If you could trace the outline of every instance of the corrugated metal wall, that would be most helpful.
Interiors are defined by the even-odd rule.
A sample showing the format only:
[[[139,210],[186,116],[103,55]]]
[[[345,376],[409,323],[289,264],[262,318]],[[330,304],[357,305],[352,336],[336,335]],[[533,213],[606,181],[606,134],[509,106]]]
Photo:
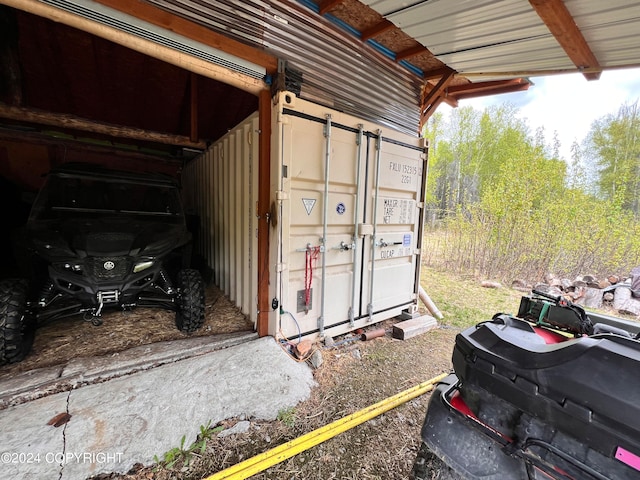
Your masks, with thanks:
[[[418,134],[421,79],[409,71],[390,62],[379,53],[308,9],[296,2],[280,0],[264,1],[256,0],[147,0],[153,4],[227,36],[267,51],[288,62],[288,66],[302,73],[301,98],[325,105],[412,135]]]
[[[185,207],[199,215],[198,236],[195,240],[196,253],[204,257],[214,273],[214,282],[255,325],[257,318],[257,222],[256,210],[258,177],[258,133],[259,129],[258,114],[255,113],[230,131],[200,156],[185,167],[182,179],[185,197]]]

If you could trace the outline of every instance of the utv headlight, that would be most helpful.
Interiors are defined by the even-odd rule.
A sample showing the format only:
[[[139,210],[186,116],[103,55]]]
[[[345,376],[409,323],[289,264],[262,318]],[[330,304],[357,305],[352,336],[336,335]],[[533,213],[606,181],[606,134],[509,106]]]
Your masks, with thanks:
[[[151,267],[154,263],[151,259],[146,261],[142,261],[135,264],[133,268],[133,273],[137,273],[147,269]]]

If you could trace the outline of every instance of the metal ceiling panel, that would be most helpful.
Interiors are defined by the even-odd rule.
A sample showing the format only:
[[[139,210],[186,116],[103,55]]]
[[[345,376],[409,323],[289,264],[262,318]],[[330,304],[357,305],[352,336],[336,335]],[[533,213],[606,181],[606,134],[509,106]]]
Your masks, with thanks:
[[[262,49],[288,62],[288,66],[302,73],[301,97],[319,103],[386,125],[403,132],[418,135],[419,121],[421,79],[406,69],[391,62],[380,53],[337,27],[304,6],[284,0],[218,0],[147,0],[152,4],[235,39]]]
[[[637,63],[640,50],[640,3],[636,0],[621,0],[604,2],[597,0],[567,0],[566,5],[593,51],[601,66],[606,67]]]
[[[362,3],[369,6],[384,16],[386,16],[392,13],[417,4],[425,3],[426,0],[418,1],[407,2],[406,0],[362,0]]]
[[[470,72],[532,69],[535,65],[535,69],[570,68],[574,67],[562,48],[545,38],[536,38],[513,43],[483,47],[475,49],[438,55],[439,59],[461,73]],[[530,56],[536,56],[535,64],[530,60]]]
[[[363,0],[363,3],[371,7],[435,54],[437,58],[461,73],[499,72],[573,69],[574,65],[527,0],[462,0],[453,2],[446,0]],[[640,2],[633,0],[566,0],[565,4],[602,67],[640,64]]]
[[[527,1],[519,0],[505,0],[498,2],[492,0],[451,2],[444,0],[433,0],[408,7],[391,14],[386,17],[408,34],[424,45],[441,61],[461,73],[472,71],[503,71],[515,68],[514,61],[520,63],[523,53],[534,51],[544,51],[549,48],[564,55],[563,51]],[[548,59],[537,59],[536,69],[543,64],[548,66]]]

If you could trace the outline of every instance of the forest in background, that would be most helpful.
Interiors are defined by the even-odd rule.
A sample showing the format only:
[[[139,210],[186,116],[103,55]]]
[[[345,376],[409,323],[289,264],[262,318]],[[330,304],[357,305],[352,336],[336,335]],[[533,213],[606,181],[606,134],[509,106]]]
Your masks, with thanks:
[[[531,132],[526,120],[519,117],[516,107],[506,104],[479,111],[467,106],[455,109],[447,119],[442,113],[433,114],[423,133],[430,143],[424,257],[430,266],[503,281],[521,278],[536,282],[549,272],[572,278],[578,275],[628,275],[633,267],[640,265],[640,108],[637,102],[619,106],[618,112],[595,120],[584,143],[571,145],[571,159],[560,159],[558,136],[540,129]]]

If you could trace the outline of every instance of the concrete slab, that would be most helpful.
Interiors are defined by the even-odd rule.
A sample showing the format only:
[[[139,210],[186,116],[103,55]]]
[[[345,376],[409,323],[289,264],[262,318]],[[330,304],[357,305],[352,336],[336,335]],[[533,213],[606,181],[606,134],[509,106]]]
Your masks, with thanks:
[[[107,380],[130,374],[187,358],[211,352],[259,338],[256,332],[240,332],[206,337],[196,337],[144,345],[109,355],[98,357],[83,357],[72,359],[67,365],[38,369],[8,378],[0,378],[0,409],[82,386]]]
[[[2,478],[13,479],[53,479],[58,478],[59,468],[56,456],[65,450],[65,443],[64,426],[57,428],[46,424],[53,417],[59,413],[66,412],[69,393],[61,393],[27,403],[9,411],[0,411],[0,461],[2,472]]]
[[[152,464],[154,457],[180,445],[181,436],[186,435],[186,446],[194,441],[201,425],[214,424],[226,418],[241,416],[275,420],[279,411],[293,406],[307,398],[314,383],[310,369],[306,364],[292,361],[271,336],[110,380],[102,383],[84,386],[0,411],[0,452],[15,452],[16,464],[3,462],[3,470],[9,467],[12,473],[5,478],[83,480],[92,475],[111,472],[126,473],[135,463]],[[66,425],[56,428],[46,424],[53,415],[67,411],[72,417]],[[26,457],[38,455],[39,462],[26,463]]]

